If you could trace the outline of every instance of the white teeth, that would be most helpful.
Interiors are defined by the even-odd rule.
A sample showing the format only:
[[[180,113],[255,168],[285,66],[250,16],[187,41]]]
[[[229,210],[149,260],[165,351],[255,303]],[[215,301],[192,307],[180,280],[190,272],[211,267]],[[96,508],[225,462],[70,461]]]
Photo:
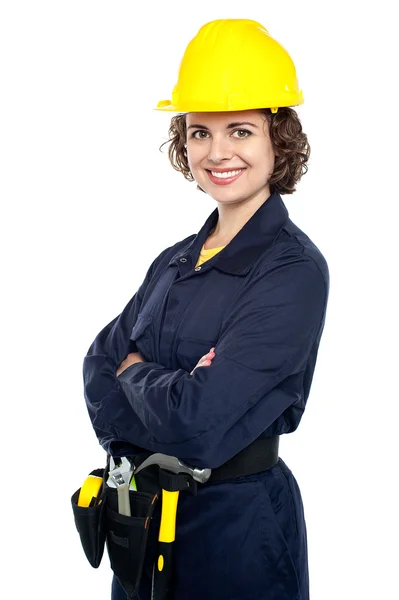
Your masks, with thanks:
[[[221,178],[229,178],[234,176],[238,174],[243,170],[241,169],[236,170],[227,172],[217,172],[211,171],[211,172],[214,177]]]

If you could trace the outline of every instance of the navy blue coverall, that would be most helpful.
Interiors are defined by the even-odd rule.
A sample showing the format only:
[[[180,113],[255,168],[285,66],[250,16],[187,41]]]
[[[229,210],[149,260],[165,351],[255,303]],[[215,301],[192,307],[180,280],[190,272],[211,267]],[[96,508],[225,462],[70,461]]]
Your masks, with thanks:
[[[325,258],[309,237],[292,222],[280,195],[274,191],[237,234],[220,252],[199,267],[195,267],[201,248],[219,219],[216,208],[198,232],[164,250],[152,263],[141,286],[120,315],[99,332],[84,360],[84,393],[92,424],[102,447],[113,455],[134,454],[135,447],[176,456],[194,466],[217,468],[258,438],[293,432],[299,425],[309,394],[325,320],[329,289],[329,272]],[[273,468],[259,474],[201,486],[196,497],[181,492],[177,514],[175,577],[175,600],[309,600],[306,527],[300,490],[291,471],[281,458]],[[129,353],[138,350],[146,361],[132,365],[116,378],[116,370]],[[212,365],[191,371],[212,346],[216,348]],[[150,599],[148,576],[144,572],[140,600]]]

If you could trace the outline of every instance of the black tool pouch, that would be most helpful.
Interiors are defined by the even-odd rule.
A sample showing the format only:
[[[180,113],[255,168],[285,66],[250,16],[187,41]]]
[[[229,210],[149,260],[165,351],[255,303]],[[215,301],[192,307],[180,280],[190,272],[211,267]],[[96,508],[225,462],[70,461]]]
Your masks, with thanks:
[[[88,560],[92,567],[96,568],[100,565],[104,550],[105,544],[106,534],[104,526],[105,524],[105,498],[106,492],[104,484],[96,506],[86,507],[82,507],[77,504],[80,491],[80,488],[73,494],[71,500],[75,523],[77,529],[79,534],[83,549]],[[104,469],[96,469],[89,474],[104,478]]]
[[[136,598],[137,593],[142,574],[148,539],[153,513],[159,498],[159,493],[149,493],[138,491],[129,491],[131,516],[122,515],[118,511],[117,489],[108,487],[105,512],[106,543],[112,570],[131,599]]]

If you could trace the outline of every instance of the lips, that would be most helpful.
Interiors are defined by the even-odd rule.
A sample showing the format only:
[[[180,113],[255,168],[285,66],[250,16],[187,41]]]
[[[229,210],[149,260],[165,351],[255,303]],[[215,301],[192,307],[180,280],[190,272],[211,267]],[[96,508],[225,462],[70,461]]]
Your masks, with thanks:
[[[241,176],[245,169],[233,169],[229,170],[223,170],[225,171],[214,170],[213,172],[220,174],[219,176],[212,174],[211,170],[206,170],[209,177],[212,183],[219,186],[223,186],[228,185],[234,182]],[[231,176],[226,176],[226,174],[230,174],[231,172]]]

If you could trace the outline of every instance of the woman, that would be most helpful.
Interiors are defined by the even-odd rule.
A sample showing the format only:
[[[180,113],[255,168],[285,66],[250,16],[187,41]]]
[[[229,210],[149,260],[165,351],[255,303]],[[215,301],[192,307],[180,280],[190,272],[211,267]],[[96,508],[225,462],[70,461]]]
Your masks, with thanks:
[[[291,194],[305,171],[310,149],[297,114],[291,107],[303,103],[291,57],[259,23],[246,20],[218,20],[205,25],[187,47],[171,101],[160,102],[158,109],[179,112],[171,121],[169,155],[173,166],[217,202],[217,207],[198,232],[164,250],[150,266],[146,278],[123,312],[98,334],[84,360],[85,397],[93,425],[102,447],[115,456],[133,455],[137,448],[174,456],[200,468],[208,467],[221,476],[198,487],[197,495],[180,494],[175,545],[174,600],[308,600],[309,592],[306,528],[300,491],[291,470],[278,455],[278,435],[295,431],[301,419],[309,393],[325,319],[329,288],[328,264],[314,243],[291,221],[280,194]],[[140,600],[150,599],[151,569],[155,559],[156,523],[155,516],[139,594]],[[126,592],[114,577],[112,600],[126,600]]]

